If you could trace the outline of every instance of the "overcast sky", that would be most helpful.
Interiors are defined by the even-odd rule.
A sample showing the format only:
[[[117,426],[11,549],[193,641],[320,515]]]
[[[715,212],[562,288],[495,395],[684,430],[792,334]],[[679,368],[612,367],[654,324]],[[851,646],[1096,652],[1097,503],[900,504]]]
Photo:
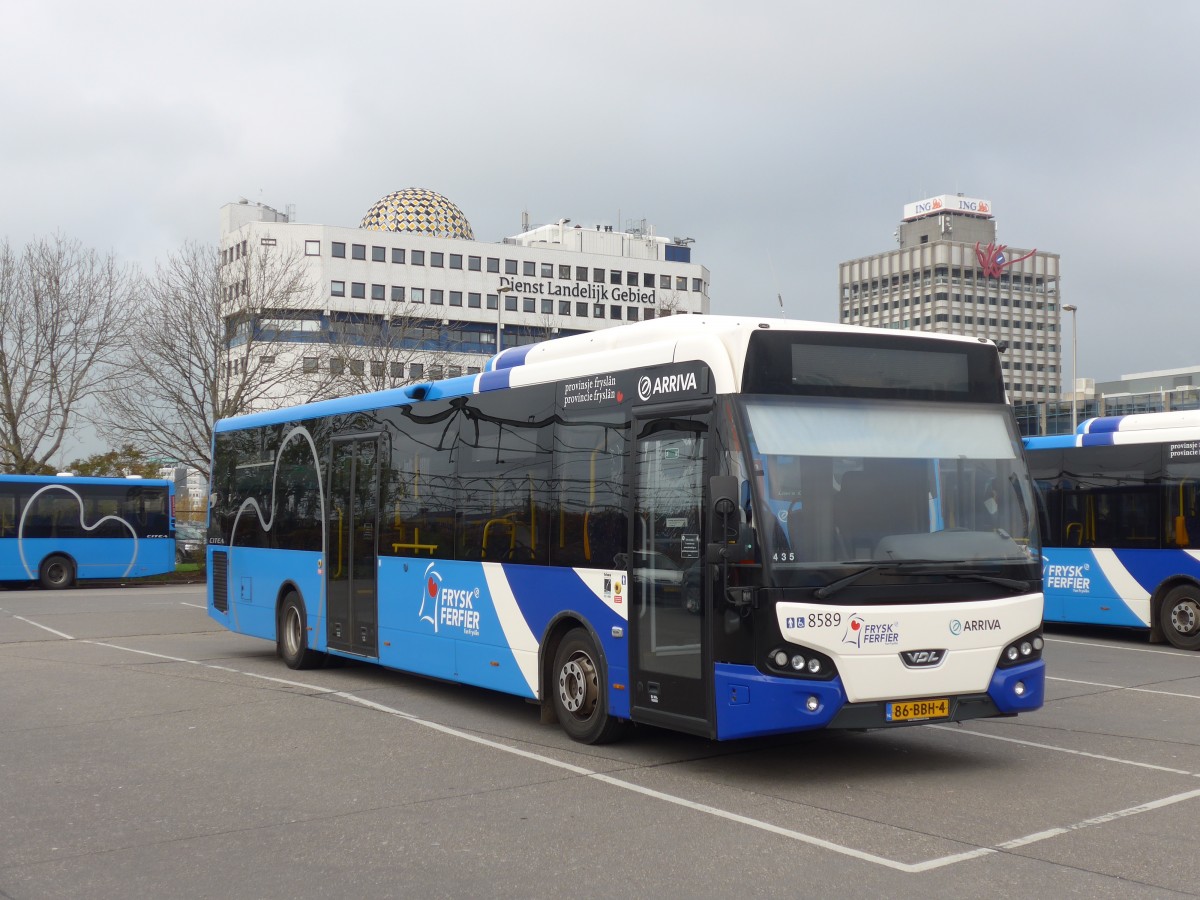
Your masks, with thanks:
[[[57,231],[140,264],[151,264],[188,239],[216,242],[219,206],[242,197],[281,209],[294,203],[298,221],[353,226],[381,195],[418,186],[443,193],[464,211],[481,241],[518,233],[523,209],[539,224],[565,216],[584,226],[646,220],[660,235],[694,237],[693,260],[710,268],[712,312],[778,314],[777,292],[790,318],[836,320],[838,262],[891,249],[905,203],[954,191],[992,201],[1001,243],[1061,254],[1063,302],[1079,306],[1078,375],[1104,380],[1135,372],[1200,365],[1196,213],[1200,205],[1200,118],[1197,114],[1200,4],[1190,2],[826,3],[623,2],[229,3],[135,3],[29,2],[6,9],[0,44],[0,235],[16,245]]]

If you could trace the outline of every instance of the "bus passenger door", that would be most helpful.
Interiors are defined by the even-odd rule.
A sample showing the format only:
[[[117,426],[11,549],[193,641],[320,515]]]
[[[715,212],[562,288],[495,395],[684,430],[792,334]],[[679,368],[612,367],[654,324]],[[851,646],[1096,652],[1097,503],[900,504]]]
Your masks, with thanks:
[[[325,557],[327,586],[327,644],[331,648],[366,656],[377,656],[377,608],[379,460],[379,437],[373,436],[334,440],[332,447],[328,535]]]
[[[631,679],[633,719],[711,736],[709,693],[711,658],[707,626],[710,611],[702,565],[704,494],[709,414],[696,412],[694,406],[690,412],[654,415],[642,411],[634,421],[634,447],[632,539],[629,547]]]

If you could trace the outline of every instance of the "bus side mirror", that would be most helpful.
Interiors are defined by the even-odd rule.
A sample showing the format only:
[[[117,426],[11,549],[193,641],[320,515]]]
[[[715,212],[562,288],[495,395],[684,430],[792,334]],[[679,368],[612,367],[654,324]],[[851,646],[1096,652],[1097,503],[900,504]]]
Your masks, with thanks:
[[[734,475],[711,476],[709,483],[710,508],[709,513],[709,543],[708,554],[712,561],[723,560],[738,562],[753,560],[755,552],[752,529],[748,524],[742,523],[738,508],[739,480]]]

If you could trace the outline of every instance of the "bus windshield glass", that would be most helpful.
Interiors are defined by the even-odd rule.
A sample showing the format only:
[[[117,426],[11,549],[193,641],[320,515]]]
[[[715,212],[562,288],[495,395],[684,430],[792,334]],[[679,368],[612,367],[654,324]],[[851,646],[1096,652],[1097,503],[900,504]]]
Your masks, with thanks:
[[[777,587],[824,583],[831,568],[877,563],[961,564],[999,574],[1020,565],[1019,578],[1038,557],[1037,515],[1017,436],[1006,407],[938,403],[848,400],[818,400],[757,396],[744,400],[759,505],[755,516],[766,562]]]

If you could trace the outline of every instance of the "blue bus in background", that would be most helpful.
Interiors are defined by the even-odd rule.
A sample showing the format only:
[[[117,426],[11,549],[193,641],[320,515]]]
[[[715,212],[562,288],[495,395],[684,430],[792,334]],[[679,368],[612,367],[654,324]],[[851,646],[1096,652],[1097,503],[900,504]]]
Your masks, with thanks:
[[[1035,497],[994,345],[989,341],[766,319],[687,315],[653,320],[502,351],[480,374],[222,420],[214,428],[208,566],[208,615],[229,630],[273,641],[287,666],[304,669],[333,654],[530,698],[575,740],[594,744],[614,739],[630,721],[722,739],[824,728],[882,728],[1014,714],[1042,706],[1044,682],[1040,548]]]
[[[1200,411],[1179,411],[1088,419],[1078,427],[1076,434],[1025,438],[1027,458],[1045,513],[1043,561],[1046,621],[1145,628],[1152,641],[1166,640],[1175,647],[1200,651]]]
[[[80,579],[134,578],[170,572],[175,568],[174,507],[174,482],[154,479],[52,476],[0,475],[0,582],[37,581],[45,589],[69,588]]]

